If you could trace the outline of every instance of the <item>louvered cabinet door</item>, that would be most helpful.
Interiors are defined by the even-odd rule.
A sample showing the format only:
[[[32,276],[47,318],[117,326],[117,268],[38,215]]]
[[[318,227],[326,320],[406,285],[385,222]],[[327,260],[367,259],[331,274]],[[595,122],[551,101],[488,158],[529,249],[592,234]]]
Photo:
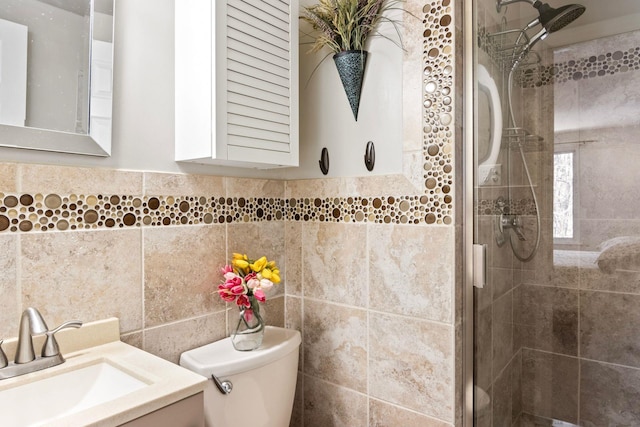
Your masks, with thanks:
[[[260,168],[298,166],[298,2],[288,0],[179,0],[175,4],[176,24],[176,160]]]

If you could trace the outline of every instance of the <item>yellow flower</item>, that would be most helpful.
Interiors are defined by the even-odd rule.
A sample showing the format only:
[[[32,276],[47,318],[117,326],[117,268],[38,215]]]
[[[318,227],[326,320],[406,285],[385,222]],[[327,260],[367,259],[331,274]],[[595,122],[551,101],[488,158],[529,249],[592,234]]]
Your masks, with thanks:
[[[255,272],[261,272],[267,265],[267,258],[264,256],[253,262],[253,264],[250,264],[251,269]]]
[[[237,269],[242,270],[243,270],[248,267],[249,267],[249,263],[248,259],[246,255],[234,253],[233,255],[233,259],[231,261],[231,265]]]
[[[238,269],[244,269],[248,267],[249,265],[248,261],[241,259],[233,259],[232,262],[232,266]]]
[[[270,280],[274,283],[278,283],[281,281],[279,269],[276,269],[272,270],[272,276]]]
[[[261,275],[262,277],[271,281],[274,283],[279,283],[281,279],[280,278],[280,271],[276,268],[272,269],[268,268],[266,268],[262,270]]]

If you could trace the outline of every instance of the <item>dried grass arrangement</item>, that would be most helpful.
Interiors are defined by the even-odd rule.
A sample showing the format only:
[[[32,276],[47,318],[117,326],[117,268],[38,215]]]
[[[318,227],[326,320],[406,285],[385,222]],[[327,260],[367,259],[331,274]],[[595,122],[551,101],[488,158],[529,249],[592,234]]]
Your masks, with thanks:
[[[310,51],[316,52],[327,46],[334,53],[352,50],[366,51],[366,42],[372,34],[379,35],[375,30],[376,26],[382,21],[392,22],[399,36],[398,23],[384,16],[385,12],[394,9],[403,9],[397,6],[402,0],[319,0],[318,4],[303,8],[300,18],[310,24],[317,35]]]

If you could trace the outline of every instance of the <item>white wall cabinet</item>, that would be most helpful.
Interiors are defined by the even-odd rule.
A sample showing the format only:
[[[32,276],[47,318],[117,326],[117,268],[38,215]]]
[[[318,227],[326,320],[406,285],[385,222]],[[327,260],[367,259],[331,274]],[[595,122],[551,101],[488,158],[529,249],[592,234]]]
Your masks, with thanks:
[[[298,165],[298,0],[181,0],[175,2],[175,121],[175,160],[232,166],[266,168]]]

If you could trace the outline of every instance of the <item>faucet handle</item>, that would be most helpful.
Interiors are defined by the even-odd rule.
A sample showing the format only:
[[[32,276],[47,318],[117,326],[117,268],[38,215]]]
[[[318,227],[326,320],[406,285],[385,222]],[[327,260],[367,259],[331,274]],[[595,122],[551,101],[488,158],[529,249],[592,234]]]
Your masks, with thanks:
[[[56,340],[54,334],[63,329],[70,328],[79,328],[83,325],[82,321],[76,320],[72,320],[64,323],[52,330],[46,332],[46,339],[41,352],[42,357],[49,357],[58,355],[60,353],[58,345]]]
[[[8,365],[8,361],[6,355],[3,350],[1,346],[3,342],[3,339],[0,339],[0,368],[3,368],[7,366]]]

